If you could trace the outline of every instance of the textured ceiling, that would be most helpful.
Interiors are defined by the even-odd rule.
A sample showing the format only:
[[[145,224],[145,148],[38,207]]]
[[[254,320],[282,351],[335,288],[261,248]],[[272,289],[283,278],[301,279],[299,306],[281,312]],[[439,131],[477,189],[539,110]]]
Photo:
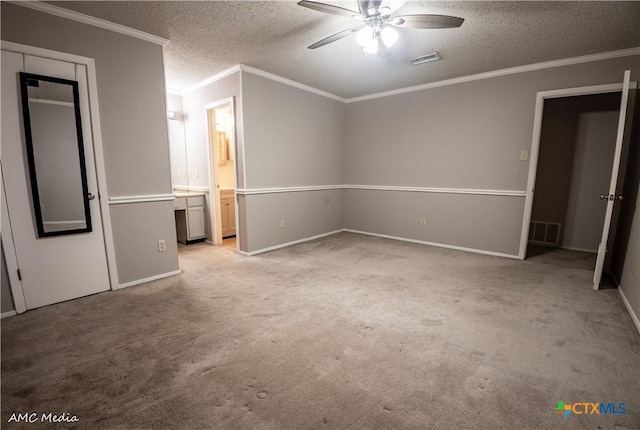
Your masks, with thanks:
[[[366,56],[351,36],[315,50],[308,50],[307,46],[329,35],[358,24],[352,18],[325,14],[301,7],[291,1],[90,1],[86,2],[53,1],[46,2],[166,38],[171,41],[164,47],[168,87],[181,90],[238,63],[243,63],[346,98],[515,66],[640,46],[640,2],[565,2],[485,1],[456,2],[408,1],[398,10],[400,14],[422,13],[455,15],[466,19],[461,28],[436,30],[400,29],[400,39],[387,58]],[[442,61],[415,66],[406,65],[404,59],[435,51],[443,57]],[[356,1],[326,2],[357,11]]]

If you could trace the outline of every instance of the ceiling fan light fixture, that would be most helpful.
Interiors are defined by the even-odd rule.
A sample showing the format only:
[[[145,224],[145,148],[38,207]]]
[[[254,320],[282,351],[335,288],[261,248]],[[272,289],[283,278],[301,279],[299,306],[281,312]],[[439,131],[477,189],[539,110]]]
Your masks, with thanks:
[[[390,47],[394,45],[400,36],[396,30],[392,28],[387,26],[388,27],[384,27],[381,31],[380,36],[383,42],[386,47]]]
[[[378,50],[378,38],[372,38],[367,41],[367,42],[363,49],[365,53],[374,55],[377,54]]]
[[[392,9],[388,6],[383,6],[379,9],[379,13],[381,17],[386,18],[390,16],[392,12]]]
[[[356,36],[356,40],[359,45],[363,47],[365,47],[369,41],[373,39],[373,29],[372,27],[368,25],[364,25],[358,32]]]

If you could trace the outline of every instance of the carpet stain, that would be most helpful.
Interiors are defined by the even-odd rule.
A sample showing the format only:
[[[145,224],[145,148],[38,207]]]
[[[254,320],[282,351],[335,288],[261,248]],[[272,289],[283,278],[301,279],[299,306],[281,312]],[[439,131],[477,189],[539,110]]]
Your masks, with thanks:
[[[436,326],[444,324],[444,321],[440,319],[426,319],[426,318],[421,320],[421,324],[424,326]]]
[[[35,387],[26,387],[24,388],[13,392],[14,395],[21,398],[26,398],[32,393],[35,391]]]

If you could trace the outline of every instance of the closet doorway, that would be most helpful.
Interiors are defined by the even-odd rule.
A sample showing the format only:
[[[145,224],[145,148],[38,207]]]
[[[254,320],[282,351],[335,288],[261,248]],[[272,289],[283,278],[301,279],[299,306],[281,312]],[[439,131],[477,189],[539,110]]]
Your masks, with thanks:
[[[625,73],[626,83],[539,93],[531,157],[531,162],[521,250],[521,258],[552,251],[564,259],[577,259],[594,271],[594,288],[600,288],[603,273],[608,284],[615,286],[622,269],[619,259],[623,261],[626,249],[624,225],[619,225],[621,210],[634,206],[636,202],[622,201],[623,189],[626,184],[625,194],[631,199],[636,193],[630,190],[629,181],[624,180],[628,166],[633,177],[637,176],[637,167],[629,160],[630,138],[635,94],[629,95],[629,73]],[[574,251],[557,252],[558,248]]]
[[[232,97],[205,106],[207,110],[209,138],[209,152],[211,195],[211,204],[210,231],[212,231],[212,241],[214,245],[222,245],[238,250],[236,238],[237,234],[236,196],[235,192],[237,180],[236,175],[236,135],[234,98]]]

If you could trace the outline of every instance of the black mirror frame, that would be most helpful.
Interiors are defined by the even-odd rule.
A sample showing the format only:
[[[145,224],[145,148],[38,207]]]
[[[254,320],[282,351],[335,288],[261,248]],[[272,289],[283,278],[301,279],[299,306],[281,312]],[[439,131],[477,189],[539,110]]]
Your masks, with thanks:
[[[76,81],[29,73],[19,72],[20,80],[25,141],[26,145],[33,204],[39,238],[92,232],[92,227],[89,196],[84,149],[80,108],[78,82]],[[71,86],[73,91],[74,107],[77,142],[83,195],[84,209],[86,224],[86,228],[46,232],[44,228],[36,170],[29,104],[28,84],[29,80],[36,80],[57,83]]]

